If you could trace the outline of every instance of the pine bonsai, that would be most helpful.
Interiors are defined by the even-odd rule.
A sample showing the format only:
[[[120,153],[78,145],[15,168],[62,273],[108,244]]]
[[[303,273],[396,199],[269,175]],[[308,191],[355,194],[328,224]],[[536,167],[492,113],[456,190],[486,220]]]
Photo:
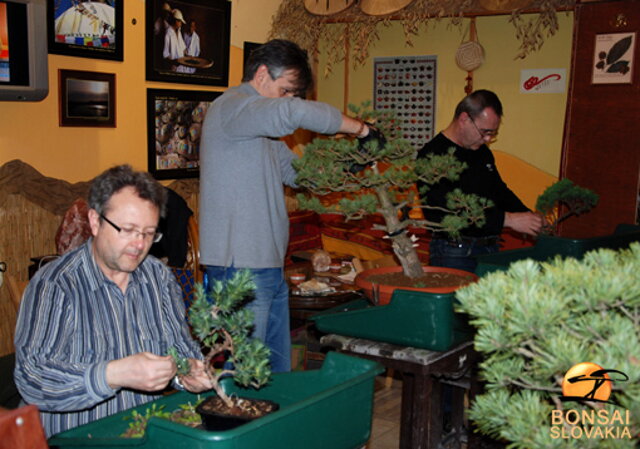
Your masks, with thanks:
[[[467,195],[458,190],[450,193],[448,200],[448,214],[440,223],[427,220],[409,218],[403,211],[407,206],[419,204],[412,190],[418,180],[426,184],[422,193],[427,194],[428,187],[444,179],[456,180],[466,166],[454,157],[452,148],[447,155],[434,156],[416,161],[417,152],[408,141],[400,136],[400,123],[392,113],[369,110],[369,103],[365,103],[360,107],[350,106],[352,113],[362,119],[375,125],[385,137],[382,142],[374,139],[362,144],[356,139],[343,136],[315,138],[305,149],[303,157],[293,163],[298,173],[296,183],[311,193],[298,195],[300,207],[322,213],[336,213],[345,216],[347,220],[359,219],[369,214],[380,213],[386,223],[378,228],[386,232],[405,275],[411,278],[417,278],[423,275],[422,265],[415,249],[414,242],[406,231],[409,226],[449,233],[454,236],[462,229],[473,224],[482,225],[484,220],[484,209],[491,206],[490,201],[473,195]],[[336,192],[346,193],[346,197],[336,204],[328,205],[321,201],[321,197]]]
[[[572,216],[580,215],[589,211],[597,204],[599,197],[596,193],[589,189],[578,186],[568,179],[564,178],[549,186],[538,198],[536,204],[536,209],[546,217],[547,222],[543,228],[543,233],[548,234],[555,234],[559,223]]]
[[[461,304],[458,310],[468,314],[476,328],[475,347],[483,356],[479,375],[486,383],[486,393],[477,396],[469,415],[481,432],[510,442],[508,447],[525,449],[574,448],[634,448],[638,444],[640,428],[640,314],[640,243],[633,243],[629,249],[618,251],[603,249],[587,253],[582,260],[560,257],[548,262],[524,260],[512,264],[507,271],[488,274],[475,283],[457,291],[456,296]],[[607,369],[619,370],[630,378],[624,382],[614,382],[612,397],[620,406],[598,403],[560,402],[562,379],[570,367],[583,362],[591,362]],[[551,410],[606,410],[629,411],[630,423],[622,423],[614,434],[621,438],[553,438]],[[564,433],[576,435],[587,430],[567,428]]]
[[[228,396],[220,384],[222,377],[231,376],[239,385],[259,388],[267,383],[272,375],[269,360],[270,350],[259,340],[250,337],[253,320],[253,313],[242,306],[255,289],[250,270],[239,270],[227,282],[215,281],[209,294],[205,293],[203,286],[197,283],[195,287],[195,299],[189,309],[189,318],[193,333],[200,342],[205,352],[204,364],[207,373],[217,394],[230,409],[238,405],[237,398]],[[180,371],[178,376],[189,374],[181,369],[185,362],[173,356]],[[224,358],[229,362],[218,368],[214,366],[214,359]]]

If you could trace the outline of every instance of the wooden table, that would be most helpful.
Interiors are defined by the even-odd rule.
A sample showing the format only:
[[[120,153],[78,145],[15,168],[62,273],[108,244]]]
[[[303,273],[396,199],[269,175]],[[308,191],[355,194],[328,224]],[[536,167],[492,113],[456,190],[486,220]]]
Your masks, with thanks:
[[[466,342],[444,352],[432,351],[416,348],[399,346],[387,343],[332,334],[321,337],[321,344],[332,347],[341,352],[377,361],[386,367],[393,369],[402,374],[402,388],[400,442],[400,449],[435,449],[441,447],[443,432],[442,399],[442,385],[447,384],[453,385],[452,410],[452,426],[456,436],[462,435],[465,389],[470,387],[470,395],[475,394],[475,376],[471,375],[478,356],[473,349],[473,342]],[[460,380],[465,377],[470,379],[467,386]]]
[[[327,294],[309,295],[298,295],[293,293],[295,286],[289,284],[290,291],[289,300],[290,318],[294,320],[298,320],[306,322],[310,316],[319,312],[325,310],[335,307],[353,300],[363,298],[362,294],[357,286],[348,284],[344,284],[338,287],[336,292]],[[307,281],[315,276],[321,280],[327,274],[319,273],[314,273],[310,262],[299,262],[285,268],[285,276],[289,283],[289,276],[294,273],[305,273]]]
[[[354,300],[363,298],[362,294],[358,288],[353,285],[342,285],[343,290],[329,294],[309,295],[298,295],[291,293],[296,286],[290,285],[289,303],[290,325],[292,330],[299,338],[298,344],[304,344],[304,366],[308,368],[310,361],[316,365],[320,365],[324,357],[319,340],[320,335],[315,326],[314,322],[309,320],[311,316],[328,309],[336,307]],[[285,268],[285,274],[287,281],[291,273],[305,273],[307,280],[315,276],[310,262],[306,261],[294,264]]]

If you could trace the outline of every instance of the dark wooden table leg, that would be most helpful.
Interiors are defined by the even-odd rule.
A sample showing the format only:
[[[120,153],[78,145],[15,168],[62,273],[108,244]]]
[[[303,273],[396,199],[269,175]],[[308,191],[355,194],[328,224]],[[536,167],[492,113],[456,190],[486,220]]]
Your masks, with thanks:
[[[441,384],[429,374],[410,375],[412,379],[412,392],[411,396],[405,393],[404,388],[405,379],[410,376],[403,376],[403,419],[402,426],[410,424],[411,428],[410,432],[406,432],[405,428],[401,427],[401,449],[409,448],[414,449],[430,449],[437,448],[442,435],[441,390]],[[410,423],[404,422],[404,411],[407,407],[412,409]]]
[[[412,438],[414,422],[413,411],[414,390],[415,378],[414,374],[405,372],[402,376],[402,388],[401,411],[400,436],[400,440],[399,449],[411,449],[413,443]]]

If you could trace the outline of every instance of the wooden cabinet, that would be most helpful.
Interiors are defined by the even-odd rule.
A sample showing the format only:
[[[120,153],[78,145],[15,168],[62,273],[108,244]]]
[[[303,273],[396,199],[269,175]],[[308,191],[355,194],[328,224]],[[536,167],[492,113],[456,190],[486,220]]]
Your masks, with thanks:
[[[560,231],[561,236],[581,238],[612,233],[617,223],[636,223],[640,168],[640,130],[638,124],[640,117],[640,0],[624,0],[620,1],[579,3],[575,9],[575,22],[571,72],[561,165],[561,175],[584,187],[588,187],[600,195],[599,205],[592,211],[580,217],[572,218],[561,224]],[[635,47],[632,62],[631,83],[621,84],[593,84],[592,77],[598,60],[595,51],[596,35],[635,32]]]

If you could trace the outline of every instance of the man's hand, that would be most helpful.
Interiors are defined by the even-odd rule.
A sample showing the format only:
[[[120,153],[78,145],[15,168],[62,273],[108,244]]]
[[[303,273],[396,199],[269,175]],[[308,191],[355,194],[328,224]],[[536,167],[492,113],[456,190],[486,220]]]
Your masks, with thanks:
[[[382,149],[386,144],[386,139],[379,129],[370,124],[366,123],[364,128],[368,128],[368,132],[365,136],[357,138],[358,142],[358,150],[365,154],[369,152],[366,147],[370,142],[374,142],[374,145],[377,145],[378,150]]]
[[[180,376],[180,381],[185,389],[193,393],[198,393],[212,389],[213,385],[208,375],[206,374],[203,361],[195,359],[189,359],[191,369],[188,375]]]
[[[531,235],[536,235],[541,231],[543,224],[543,217],[532,212],[523,212],[515,213],[505,212],[504,226],[514,229],[516,231]]]
[[[370,142],[373,142],[374,147],[377,146],[376,150],[382,149],[386,144],[386,139],[380,131],[372,125],[365,123],[364,129],[368,132],[363,136],[357,138],[358,142],[358,150],[361,154],[366,156],[371,154],[367,144],[371,145]],[[372,162],[365,164],[353,163],[349,168],[349,172],[353,174],[360,172],[372,164]]]
[[[151,392],[161,390],[166,387],[176,373],[176,366],[171,356],[160,356],[146,352],[142,352],[124,358],[111,361],[107,364],[106,373],[106,379],[109,385],[114,389],[121,388],[126,388]]]

